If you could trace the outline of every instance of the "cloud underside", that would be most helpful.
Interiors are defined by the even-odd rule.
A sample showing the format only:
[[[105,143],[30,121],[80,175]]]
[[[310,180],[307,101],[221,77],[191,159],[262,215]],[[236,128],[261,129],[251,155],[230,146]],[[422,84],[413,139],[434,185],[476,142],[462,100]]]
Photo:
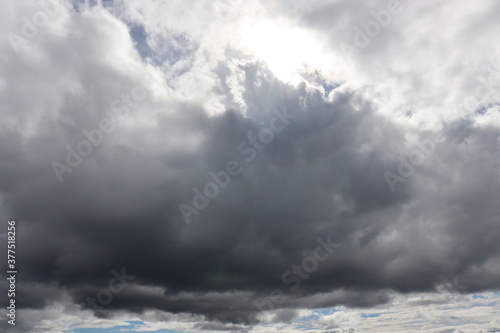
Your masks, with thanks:
[[[19,275],[17,296],[22,311],[41,311],[62,303],[107,319],[125,313],[146,317],[152,311],[160,322],[173,315],[201,318],[197,328],[215,331],[264,320],[254,315],[263,309],[277,310],[271,322],[288,323],[301,311],[337,307],[367,309],[392,303],[396,297],[435,292],[454,281],[456,291],[472,294],[500,289],[500,221],[498,100],[493,95],[467,117],[457,116],[452,107],[464,102],[489,74],[492,82],[498,73],[491,59],[500,54],[492,38],[498,30],[494,25],[500,5],[484,0],[458,25],[458,17],[472,8],[449,2],[408,6],[366,49],[346,63],[337,45],[352,41],[352,27],[365,25],[372,9],[383,9],[387,4],[335,1],[301,3],[243,4],[250,16],[263,19],[278,17],[298,25],[320,40],[325,53],[339,66],[328,75],[316,68],[300,69],[301,82],[296,84],[280,79],[263,59],[254,59],[237,46],[238,30],[246,27],[243,15],[230,4],[215,11],[206,5],[116,2],[115,6],[62,6],[59,13],[27,43],[14,50],[7,38],[0,42],[5,52],[0,59],[1,128],[0,133],[0,189],[1,219],[17,219]],[[135,277],[102,308],[92,308],[86,299],[109,287],[113,269]],[[229,176],[227,184],[217,185],[212,174],[228,173],[228,162],[235,161],[242,172]],[[9,5],[17,17],[34,15],[36,4]],[[1,32],[21,34],[21,23],[11,18],[0,25]],[[67,160],[70,150],[78,153],[84,140],[92,143],[90,155]],[[219,189],[214,199],[206,195],[206,184],[213,182]],[[104,134],[102,119],[114,119],[115,128]],[[424,20],[440,19],[437,30],[421,25]],[[204,193],[208,203],[202,207],[195,200],[197,193]],[[93,144],[86,133],[96,133],[97,128],[103,136]],[[179,205],[190,206],[187,224]],[[337,244],[333,251],[320,246],[324,241]],[[280,291],[281,300],[268,303],[275,291]],[[325,260],[318,260],[314,253],[318,246]],[[64,166],[56,175],[54,161]],[[29,330],[34,323],[28,322],[19,329]],[[452,55],[436,47],[443,43]],[[475,39],[474,28],[483,39]],[[462,56],[464,49],[476,50]]]

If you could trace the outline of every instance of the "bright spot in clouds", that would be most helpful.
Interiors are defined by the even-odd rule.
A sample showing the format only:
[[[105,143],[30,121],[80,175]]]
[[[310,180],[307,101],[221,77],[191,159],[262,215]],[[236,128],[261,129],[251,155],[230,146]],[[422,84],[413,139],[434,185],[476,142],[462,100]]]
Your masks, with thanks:
[[[305,68],[320,68],[324,70],[328,68],[328,62],[324,52],[318,42],[311,33],[304,29],[283,27],[269,22],[260,23],[247,29],[243,32],[241,41],[243,50],[250,52],[256,59],[264,61],[276,77],[283,81],[296,84],[300,81],[299,71]]]

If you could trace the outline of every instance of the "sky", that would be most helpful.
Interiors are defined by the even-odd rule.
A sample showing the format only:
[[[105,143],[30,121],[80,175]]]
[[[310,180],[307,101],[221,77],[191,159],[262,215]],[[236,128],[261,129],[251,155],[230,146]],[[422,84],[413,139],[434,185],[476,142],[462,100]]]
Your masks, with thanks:
[[[0,246],[2,271],[7,268],[8,220],[16,222],[16,325],[4,310],[0,320],[3,333],[97,333],[146,332],[162,333],[273,332],[352,333],[367,332],[500,333],[500,45],[500,2],[493,0],[145,0],[1,0],[0,27]],[[0,279],[2,308],[9,306],[11,281]]]

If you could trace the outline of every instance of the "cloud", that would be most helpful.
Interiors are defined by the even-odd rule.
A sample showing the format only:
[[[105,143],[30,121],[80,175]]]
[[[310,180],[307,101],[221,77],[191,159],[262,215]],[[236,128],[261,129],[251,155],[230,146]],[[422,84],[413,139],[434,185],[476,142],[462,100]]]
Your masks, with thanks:
[[[353,43],[355,30],[373,19],[372,11],[383,10],[389,5],[383,1],[237,2],[219,2],[216,9],[210,2],[118,2],[91,5],[61,2],[55,15],[20,47],[14,48],[7,37],[0,41],[5,52],[0,59],[1,132],[0,157],[0,218],[18,220],[19,291],[20,317],[36,313],[35,320],[20,323],[17,331],[56,330],[66,325],[56,320],[58,309],[65,308],[70,322],[80,312],[92,318],[88,324],[114,325],[128,315],[153,322],[172,321],[200,331],[250,330],[248,323],[294,324],[305,310],[339,307],[367,309],[392,306],[395,298],[424,293],[439,295],[439,286],[457,278],[471,294],[499,289],[499,126],[496,94],[490,94],[476,106],[471,117],[461,117],[453,107],[483,88],[481,78],[491,75],[492,87],[497,89],[496,27],[492,24],[499,5],[485,0],[472,4],[403,2],[404,12],[393,16],[391,23],[351,60],[338,48],[342,42]],[[314,44],[321,48],[331,64],[327,70],[305,66],[295,69],[300,82],[283,80],[264,60],[247,50],[241,36],[255,22],[273,22],[285,31],[296,23]],[[196,190],[213,180],[209,173],[224,170],[233,159],[243,168],[187,225],[178,209],[181,203],[191,204]],[[430,155],[391,190],[383,173],[394,172],[426,141],[438,134],[441,138]],[[101,309],[93,309],[86,299],[108,289],[113,270],[123,269],[136,278]],[[23,16],[31,18],[42,9],[35,4],[21,2],[8,8],[14,15],[0,24],[1,32],[23,35]],[[100,128],[100,122],[122,112],[127,113],[87,156],[77,147],[88,138],[84,132]],[[304,279],[305,258],[313,258],[318,236],[339,246]],[[258,134],[269,125],[278,110],[294,117],[264,145]],[[360,323],[361,314],[331,313],[320,320],[330,329],[338,329],[339,322]],[[81,155],[81,162],[59,178],[53,170],[53,161],[67,165],[70,149]],[[237,148],[244,141],[256,154],[251,160]],[[145,98],[133,99],[136,87],[142,87]],[[278,289],[283,294],[280,300],[272,293]],[[251,144],[252,136],[262,144]]]

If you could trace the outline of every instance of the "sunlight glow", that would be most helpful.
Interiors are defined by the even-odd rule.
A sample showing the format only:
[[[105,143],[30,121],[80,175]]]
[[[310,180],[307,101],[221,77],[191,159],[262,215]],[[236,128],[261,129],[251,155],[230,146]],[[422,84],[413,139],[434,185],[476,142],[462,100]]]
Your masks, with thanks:
[[[296,84],[302,80],[298,72],[309,71],[316,69],[326,69],[328,63],[318,42],[314,39],[312,35],[305,30],[297,28],[284,28],[271,23],[261,23],[247,29],[242,35],[242,48],[246,51],[251,53],[255,58],[266,62],[268,67],[277,78],[285,82]]]

